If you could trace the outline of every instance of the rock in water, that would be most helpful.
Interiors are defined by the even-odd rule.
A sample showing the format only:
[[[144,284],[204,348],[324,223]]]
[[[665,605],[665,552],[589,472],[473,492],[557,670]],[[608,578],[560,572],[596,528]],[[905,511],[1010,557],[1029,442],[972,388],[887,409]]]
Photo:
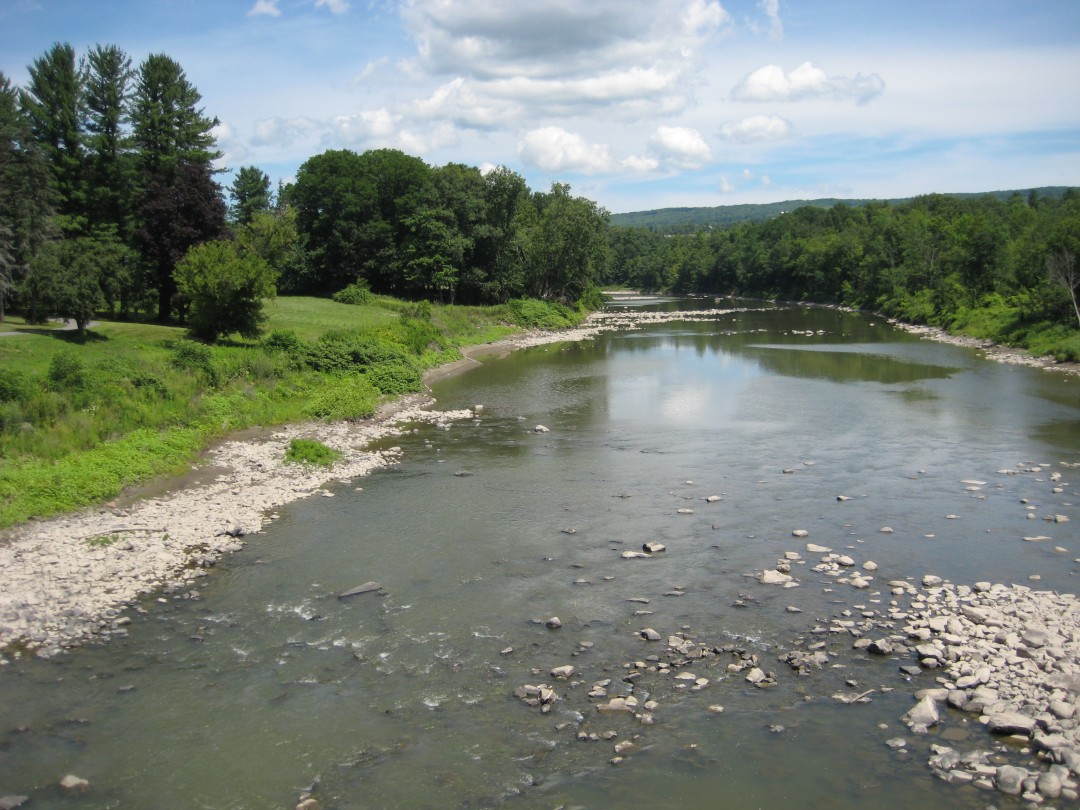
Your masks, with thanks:
[[[59,785],[62,791],[68,795],[82,795],[90,792],[90,783],[85,779],[79,777],[73,774],[68,774],[60,781]]]
[[[935,702],[932,697],[928,695],[923,698],[914,708],[904,715],[903,720],[915,733],[924,733],[931,726],[939,723],[939,713]]]
[[[360,585],[349,589],[340,593],[337,598],[342,599],[367,593],[381,590],[383,588],[378,582],[370,581]]]

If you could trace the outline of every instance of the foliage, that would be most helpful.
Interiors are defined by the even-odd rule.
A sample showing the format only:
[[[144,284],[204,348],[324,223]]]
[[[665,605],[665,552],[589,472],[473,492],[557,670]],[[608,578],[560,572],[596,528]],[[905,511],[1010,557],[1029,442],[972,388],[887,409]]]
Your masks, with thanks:
[[[568,307],[562,304],[534,299],[514,299],[506,303],[506,308],[510,321],[519,326],[532,328],[553,329],[564,328],[576,325],[582,317]]]
[[[305,439],[292,439],[285,455],[285,461],[291,463],[302,463],[320,466],[330,466],[342,456],[341,452],[333,449],[317,441]]]
[[[244,166],[238,170],[229,189],[230,201],[230,220],[237,225],[248,225],[257,213],[268,214],[272,207],[272,197],[270,176],[255,166]]]
[[[273,271],[267,263],[255,255],[241,253],[233,241],[218,240],[194,246],[175,268],[177,290],[189,300],[192,308],[190,323],[192,334],[211,343],[225,335],[237,333],[246,338],[258,338],[264,322],[263,301],[275,295]]]
[[[369,285],[366,280],[358,279],[332,295],[332,299],[336,302],[351,305],[368,305],[372,303],[374,298]]]
[[[1080,315],[1075,303],[1076,283],[1070,283],[1068,256],[1080,251],[1080,195],[1068,190],[1054,196],[1030,194],[967,196],[930,195],[895,204],[868,203],[859,207],[837,204],[830,208],[802,207],[764,222],[739,224],[728,229],[667,236],[643,229],[611,228],[611,259],[602,278],[605,283],[633,288],[688,293],[718,293],[834,304],[870,309],[910,322],[965,329],[979,320],[978,332],[988,339],[1068,356]],[[1042,340],[1038,335],[1051,336],[1055,323],[1066,330],[1056,339]],[[1004,318],[1001,306],[991,302],[1001,302],[1015,314]],[[973,314],[989,307],[983,317]]]

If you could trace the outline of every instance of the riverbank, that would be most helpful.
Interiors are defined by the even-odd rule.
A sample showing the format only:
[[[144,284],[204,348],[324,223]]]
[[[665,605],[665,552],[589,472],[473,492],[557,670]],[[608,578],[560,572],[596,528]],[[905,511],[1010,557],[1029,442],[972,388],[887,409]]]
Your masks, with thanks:
[[[397,461],[397,450],[368,451],[373,442],[400,434],[416,421],[447,426],[475,415],[472,411],[442,412],[430,409],[435,401],[426,395],[412,395],[387,404],[375,418],[351,422],[312,422],[243,434],[216,445],[182,478],[140,487],[102,506],[19,526],[0,535],[0,648],[18,656],[24,650],[46,657],[70,647],[124,633],[124,609],[140,597],[159,589],[169,596],[192,594],[199,578],[224,554],[241,549],[244,536],[257,532],[277,516],[272,510],[300,498],[331,495],[326,485],[353,480]],[[555,342],[587,340],[605,331],[640,329],[646,324],[707,319],[744,310],[736,307],[680,312],[604,311],[594,313],[578,327],[558,331],[528,330],[503,340],[464,349],[462,359],[428,371],[426,385],[477,366],[483,358],[500,357],[518,349]],[[342,453],[342,459],[330,468],[285,463],[284,452],[293,438],[314,439]],[[898,327],[925,337],[968,347],[976,343],[935,330],[896,323]],[[1000,351],[993,358],[1005,362],[1041,365],[1021,353]]]
[[[1075,375],[1080,374],[1080,363],[1060,362],[1051,356],[1036,356],[1015,347],[1005,346],[989,341],[950,333],[938,327],[911,324],[888,318],[890,324],[907,332],[938,342],[982,351],[985,357],[996,362],[1025,366]]]

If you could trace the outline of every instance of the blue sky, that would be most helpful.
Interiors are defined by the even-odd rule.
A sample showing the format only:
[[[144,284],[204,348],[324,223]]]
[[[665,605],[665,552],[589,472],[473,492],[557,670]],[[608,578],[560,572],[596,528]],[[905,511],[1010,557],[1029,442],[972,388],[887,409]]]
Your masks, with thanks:
[[[972,192],[1053,185],[1080,185],[1080,2],[1073,0],[437,0],[0,0],[0,70],[21,86],[29,63],[58,41],[71,43],[80,55],[96,43],[118,45],[137,63],[153,52],[176,58],[202,95],[205,112],[221,121],[217,133],[226,168],[254,165],[287,182],[304,160],[327,149],[396,147],[438,166],[453,161],[481,167],[504,165],[524,175],[535,190],[560,181],[612,211],[818,198],[902,197],[931,192]]]

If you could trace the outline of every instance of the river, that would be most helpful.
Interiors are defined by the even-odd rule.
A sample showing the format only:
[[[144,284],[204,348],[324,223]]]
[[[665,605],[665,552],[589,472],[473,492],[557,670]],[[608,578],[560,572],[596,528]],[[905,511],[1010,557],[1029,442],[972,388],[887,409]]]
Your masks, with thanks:
[[[930,672],[909,679],[897,669],[910,658],[874,658],[852,650],[850,636],[825,634],[830,664],[801,676],[777,658],[839,612],[887,611],[892,596],[886,582],[934,573],[959,584],[987,580],[1075,593],[1079,551],[1080,449],[1080,378],[989,362],[970,350],[913,337],[870,315],[762,304],[701,321],[677,321],[523,350],[436,384],[439,408],[483,407],[477,418],[443,429],[426,425],[391,441],[405,451],[401,464],[279,510],[281,517],[201,581],[197,598],[156,594],[137,606],[127,637],[48,660],[19,660],[0,670],[0,794],[30,794],[33,808],[293,808],[308,791],[326,808],[628,807],[901,808],[916,806],[982,807],[994,796],[932,779],[925,760],[940,731],[916,738],[899,722],[917,687],[936,685]],[[702,641],[720,651],[684,667],[623,679],[629,662],[658,663],[667,647],[639,636],[645,627]],[[807,541],[876,564],[871,588],[858,591],[813,571]],[[609,678],[608,694],[656,701],[648,724],[626,712],[598,713],[589,689]],[[793,551],[796,588],[762,585],[753,578],[786,554]],[[727,667],[753,654],[778,683],[757,689]],[[522,685],[550,684],[559,696],[547,714],[513,696]],[[65,798],[55,784],[68,772],[89,780],[90,794]],[[950,738],[979,742],[983,730],[956,720]],[[336,594],[371,579],[383,590],[344,599]],[[641,560],[621,558],[649,541],[667,548]],[[832,694],[869,691],[871,702],[844,706]],[[884,745],[898,734],[909,739],[906,753]],[[552,679],[551,668],[575,666],[571,679]]]

